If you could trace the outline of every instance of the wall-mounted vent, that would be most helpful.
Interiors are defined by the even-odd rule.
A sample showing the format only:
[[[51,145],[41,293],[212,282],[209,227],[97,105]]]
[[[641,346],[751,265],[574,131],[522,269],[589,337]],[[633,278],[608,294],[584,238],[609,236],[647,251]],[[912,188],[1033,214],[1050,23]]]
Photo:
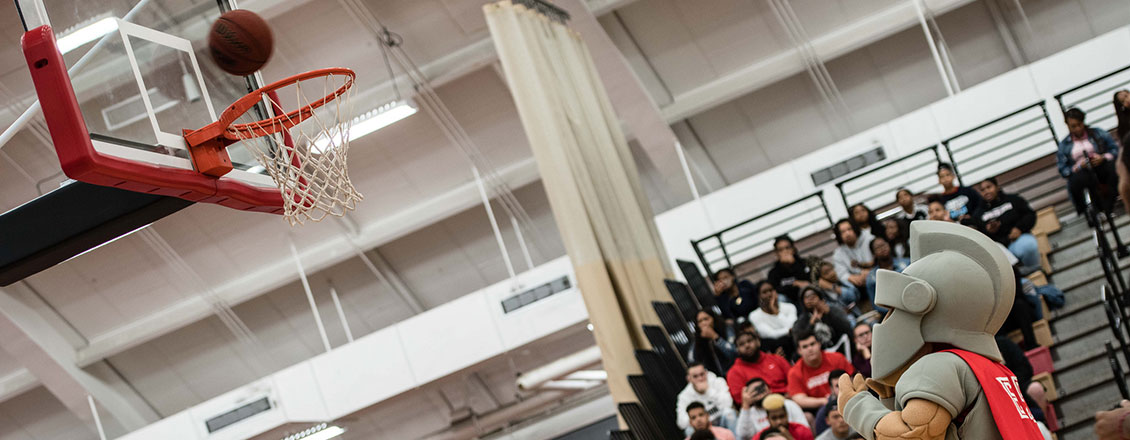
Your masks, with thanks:
[[[887,157],[882,146],[877,146],[873,149],[830,166],[811,173],[811,177],[815,185],[819,186],[832,181],[873,164],[880,162],[886,159]]]
[[[502,306],[505,314],[516,310],[560,292],[572,288],[571,283],[568,276],[563,276],[549,282],[514,295],[502,301]]]
[[[208,432],[212,433],[263,412],[270,410],[272,406],[268,397],[263,397],[227,412],[211,418],[205,421]]]

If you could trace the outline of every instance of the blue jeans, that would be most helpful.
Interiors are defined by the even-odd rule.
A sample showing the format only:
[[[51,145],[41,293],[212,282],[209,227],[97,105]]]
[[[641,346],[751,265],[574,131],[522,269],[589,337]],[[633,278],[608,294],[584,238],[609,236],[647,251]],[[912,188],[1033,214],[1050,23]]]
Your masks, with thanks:
[[[1041,261],[1037,240],[1032,234],[1027,233],[1022,234],[1008,246],[1009,251],[1014,254],[1020,262],[1021,268],[1021,272],[1025,273],[1040,267]]]

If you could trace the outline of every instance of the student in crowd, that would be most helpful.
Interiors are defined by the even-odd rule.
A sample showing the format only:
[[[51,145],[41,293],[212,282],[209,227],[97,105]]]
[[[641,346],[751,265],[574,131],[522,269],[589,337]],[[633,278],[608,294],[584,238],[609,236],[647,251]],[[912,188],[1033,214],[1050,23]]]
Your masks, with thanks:
[[[1116,131],[1116,139],[1122,147],[1126,146],[1127,142],[1130,142],[1130,90],[1123,89],[1115,92],[1114,96],[1113,103],[1118,124]]]
[[[1113,194],[1106,198],[1098,193],[1099,185],[1106,184],[1115,187],[1117,178],[1113,163],[1118,154],[1118,145],[1106,131],[1085,125],[1085,113],[1076,107],[1065,111],[1065,118],[1070,134],[1060,141],[1057,153],[1057,163],[1060,174],[1068,180],[1068,190],[1072,201],[1078,214],[1085,214],[1084,190],[1090,190],[1090,194],[1099,200],[1093,200],[1101,210],[1109,210],[1113,201]]]
[[[768,414],[769,426],[757,434],[757,438],[761,439],[772,438],[765,435],[770,432],[778,432],[784,435],[786,439],[797,440],[813,440],[814,438],[810,429],[802,424],[791,422],[790,423],[785,405],[786,398],[779,394],[771,394],[763,400],[763,406]]]
[[[685,440],[716,440],[718,439],[711,430],[703,430],[701,431],[696,431]]]
[[[803,310],[793,327],[793,334],[800,334],[805,331],[809,331],[816,335],[823,346],[833,346],[843,337],[850,335],[851,331],[852,321],[841,307],[834,307],[830,306],[823,292],[817,288],[811,286],[802,290]]]
[[[885,233],[884,237],[889,245],[895,258],[909,258],[909,222],[895,218],[887,218],[883,223]],[[922,219],[926,219],[927,209],[923,204],[923,215]]]
[[[860,231],[858,234],[860,240],[867,241],[869,237],[878,236],[882,235],[883,228],[876,218],[872,210],[868,208],[862,203],[857,203],[849,208],[850,220]]]
[[[828,380],[831,388],[831,392],[828,397],[826,402],[816,413],[813,421],[812,428],[813,434],[818,436],[828,429],[827,419],[827,413],[829,409],[829,404],[836,402],[838,399],[839,390],[838,381],[840,376],[847,373],[841,369],[837,369],[830,372]]]
[[[838,303],[848,309],[854,308],[860,296],[859,289],[849,283],[842,282],[837,274],[833,263],[822,261],[816,265],[816,285],[827,294],[830,299]]]
[[[926,206],[915,202],[914,194],[908,189],[903,187],[896,190],[896,202],[901,209],[893,217],[908,222],[926,219],[927,217]]]
[[[689,414],[680,410],[686,408],[693,402],[698,402],[702,404],[709,418],[712,425],[732,429],[735,425],[736,414],[733,409],[733,402],[725,379],[717,376],[709,371],[700,363],[691,363],[687,369],[687,386],[677,395],[676,416],[676,423],[680,429],[691,431]]]
[[[971,217],[972,213],[978,210],[983,202],[979,193],[970,187],[956,185],[956,177],[953,166],[947,163],[940,163],[938,166],[937,175],[939,183],[944,190],[939,196],[951,219],[960,222],[964,221]]]
[[[732,327],[708,310],[700,310],[696,315],[696,331],[694,343],[688,355],[688,362],[695,362],[703,364],[707,370],[720,377],[724,377],[737,356],[737,350],[732,342],[733,336]]]
[[[720,440],[736,440],[733,432],[728,429],[712,425],[711,418],[704,406],[701,402],[696,401],[687,405],[686,410],[689,420],[690,425],[696,433],[702,431],[708,431],[713,434],[713,438]],[[695,438],[693,433],[688,439]]]
[[[778,292],[785,295],[793,304],[800,303],[799,290],[809,285],[811,278],[810,269],[804,258],[800,256],[793,240],[787,235],[781,235],[774,240],[774,253],[777,260],[768,273],[768,281],[776,288]]]
[[[871,378],[871,372],[872,324],[860,321],[856,323],[853,329],[853,347],[852,364],[856,371],[867,378]]]
[[[1037,239],[1030,233],[1036,222],[1036,214],[1025,199],[1017,195],[1004,193],[995,178],[990,177],[979,184],[978,188],[985,202],[974,215],[974,220],[979,230],[995,241],[1004,245],[1020,260],[1022,273],[1028,273],[1039,268],[1041,261]]]
[[[864,287],[867,274],[873,264],[873,259],[869,247],[871,237],[862,238],[860,228],[848,219],[840,219],[834,226],[835,239],[839,245],[833,252],[833,262],[839,280],[845,281],[858,288]]]
[[[761,346],[764,351],[776,353],[790,360],[795,353],[795,345],[789,335],[790,330],[797,320],[797,308],[792,304],[785,302],[781,302],[778,294],[769,281],[761,281],[756,285],[759,297],[759,307],[749,315],[749,320],[753,325],[761,339]]]
[[[802,331],[795,335],[799,353],[801,358],[788,372],[788,393],[791,398],[807,411],[814,413],[824,405],[831,392],[829,380],[830,373],[834,370],[841,369],[850,374],[854,374],[855,370],[843,355],[833,352],[825,352],[815,334],[811,331]]]
[[[894,258],[891,247],[885,238],[877,237],[870,244],[871,251],[875,259],[875,269],[883,269],[895,271],[901,273],[910,263],[909,259],[901,258]],[[866,281],[866,289],[869,300],[875,298],[877,283],[876,284],[877,270],[872,270],[868,275]],[[885,314],[885,311],[880,312]]]
[[[716,272],[714,276],[714,288],[716,301],[720,308],[723,317],[730,322],[743,319],[758,306],[756,288],[748,280],[738,280],[735,274],[731,268],[725,268]]]
[[[756,332],[742,332],[737,335],[738,358],[728,373],[726,379],[730,391],[731,397],[734,401],[741,401],[741,392],[744,386],[751,378],[758,377],[762,378],[773,392],[783,392],[787,390],[788,380],[789,362],[782,357],[771,353],[761,352],[760,347],[760,339]]]
[[[751,438],[761,431],[770,426],[767,412],[763,406],[763,402],[770,392],[764,380],[758,377],[751,378],[742,391],[741,409],[737,421],[736,433],[738,438],[743,439]],[[789,422],[809,426],[804,411],[793,401],[785,399],[784,404]]]
[[[848,424],[839,410],[837,400],[833,399],[826,406],[826,414],[825,418],[828,428],[817,436],[815,440],[848,440],[854,432],[850,425]]]

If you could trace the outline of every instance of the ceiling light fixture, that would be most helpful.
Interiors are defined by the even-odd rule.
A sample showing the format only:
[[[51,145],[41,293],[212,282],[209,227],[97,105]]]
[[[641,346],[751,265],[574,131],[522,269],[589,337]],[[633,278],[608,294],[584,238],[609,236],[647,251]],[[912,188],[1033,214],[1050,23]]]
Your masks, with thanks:
[[[68,33],[57,40],[57,44],[61,53],[65,54],[97,39],[118,29],[117,19],[113,17],[108,17],[99,20]]]
[[[335,425],[327,425],[325,422],[286,437],[282,440],[326,440],[338,437],[345,432],[345,429]]]
[[[406,118],[416,113],[418,109],[410,99],[390,102],[353,118],[351,127],[347,132],[347,140],[352,141]],[[325,151],[332,141],[335,145],[341,143],[340,132],[331,138],[321,137],[315,140],[313,147],[317,152]]]

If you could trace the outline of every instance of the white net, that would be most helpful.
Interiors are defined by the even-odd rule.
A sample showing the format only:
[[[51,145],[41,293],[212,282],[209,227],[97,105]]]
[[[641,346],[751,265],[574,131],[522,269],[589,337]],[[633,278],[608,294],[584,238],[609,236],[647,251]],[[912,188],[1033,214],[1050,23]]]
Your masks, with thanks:
[[[350,181],[347,170],[347,156],[350,138],[349,131],[353,121],[351,75],[330,73],[309,78],[297,79],[273,92],[263,93],[264,102],[272,108],[274,118],[251,124],[229,126],[226,137],[237,139],[254,155],[280,189],[286,218],[291,225],[320,221],[330,215],[341,216],[353,209],[363,198]],[[284,109],[301,109],[296,112],[285,113]],[[303,111],[308,106],[314,110]]]

